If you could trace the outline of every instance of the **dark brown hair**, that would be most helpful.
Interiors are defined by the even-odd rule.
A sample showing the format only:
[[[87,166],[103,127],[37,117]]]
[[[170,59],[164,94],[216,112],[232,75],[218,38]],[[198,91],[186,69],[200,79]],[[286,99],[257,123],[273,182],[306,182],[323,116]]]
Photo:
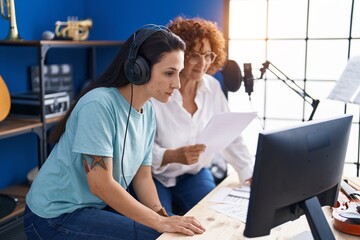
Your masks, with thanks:
[[[56,127],[54,131],[49,138],[49,143],[54,143],[58,142],[66,127],[66,123],[72,111],[80,98],[93,89],[101,87],[121,87],[130,84],[125,75],[124,64],[128,57],[129,50],[136,34],[143,29],[140,29],[130,37],[128,39],[121,48],[119,52],[112,62],[101,76],[91,83],[83,90]],[[146,39],[140,46],[137,54],[143,57],[149,65],[150,69],[155,64],[161,61],[161,59],[165,53],[180,50],[185,51],[185,43],[179,37],[168,30],[164,29],[153,34]]]

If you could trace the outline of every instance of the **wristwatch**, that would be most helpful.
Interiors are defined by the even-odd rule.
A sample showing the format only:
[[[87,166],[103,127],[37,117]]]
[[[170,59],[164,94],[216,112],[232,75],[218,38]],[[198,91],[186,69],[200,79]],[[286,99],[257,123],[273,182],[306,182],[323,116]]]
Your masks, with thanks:
[[[161,207],[161,209],[157,211],[158,214],[165,217],[168,217],[168,215],[164,207]]]

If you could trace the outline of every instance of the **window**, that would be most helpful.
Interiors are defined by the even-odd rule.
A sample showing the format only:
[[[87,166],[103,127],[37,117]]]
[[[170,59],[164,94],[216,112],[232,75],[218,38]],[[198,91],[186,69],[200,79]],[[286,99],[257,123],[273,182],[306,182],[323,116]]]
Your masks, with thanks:
[[[346,160],[344,175],[350,177],[359,176],[359,105],[342,103],[338,101],[327,99],[327,97],[345,68],[349,58],[356,55],[360,55],[360,0],[229,0],[227,6],[229,23],[228,30],[228,46],[229,58],[235,60],[243,70],[243,63],[251,63],[254,77],[254,91],[250,97],[245,93],[244,82],[237,92],[228,94],[230,108],[234,111],[254,110],[258,112],[259,117],[258,126],[267,130],[296,124],[296,122],[307,121],[313,110],[312,105],[280,80],[287,77],[302,89],[313,98],[321,101],[312,119],[319,119],[348,113],[353,115],[353,121]],[[282,73],[274,72],[267,70],[263,78],[259,79],[260,71],[265,61],[271,62]],[[252,139],[252,145],[256,144],[257,139]]]

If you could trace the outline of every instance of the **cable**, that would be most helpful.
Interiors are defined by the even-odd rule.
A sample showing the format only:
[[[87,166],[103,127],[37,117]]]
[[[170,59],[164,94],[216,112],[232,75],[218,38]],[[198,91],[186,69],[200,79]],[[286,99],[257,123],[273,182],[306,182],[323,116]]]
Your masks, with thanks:
[[[256,117],[259,121],[260,127],[261,125],[262,130],[265,130],[265,127],[263,123],[262,124],[262,119],[260,118],[258,114],[256,114]],[[259,111],[256,111],[251,101],[249,101],[251,111],[254,112],[258,113],[257,112]]]
[[[129,122],[131,111],[133,99],[133,85],[134,84],[130,83],[131,85],[131,89],[130,104],[127,118],[125,132],[123,144],[123,148],[121,160],[121,165],[122,175],[126,188],[127,192],[129,187],[126,180],[124,173],[123,160],[125,151],[125,147],[127,135],[128,128]]]
[[[126,188],[126,191],[128,191],[130,195],[130,192],[129,187],[126,180],[124,172],[124,166],[123,162],[125,150],[126,141],[128,129],[129,121],[131,113],[133,98],[133,84],[131,83],[130,82],[131,88],[130,104],[129,109],[126,123],[124,139],[123,144],[123,148],[121,160],[121,168],[123,180],[125,184]],[[137,240],[137,236],[136,225],[135,221],[133,221],[134,235],[134,240]]]

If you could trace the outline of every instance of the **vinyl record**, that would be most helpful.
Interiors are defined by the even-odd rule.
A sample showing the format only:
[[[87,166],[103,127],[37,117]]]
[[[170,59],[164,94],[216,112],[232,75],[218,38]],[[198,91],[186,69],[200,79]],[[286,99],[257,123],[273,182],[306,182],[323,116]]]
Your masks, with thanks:
[[[11,213],[15,209],[16,205],[16,200],[13,198],[9,196],[2,194],[0,194],[0,219],[6,216]]]

